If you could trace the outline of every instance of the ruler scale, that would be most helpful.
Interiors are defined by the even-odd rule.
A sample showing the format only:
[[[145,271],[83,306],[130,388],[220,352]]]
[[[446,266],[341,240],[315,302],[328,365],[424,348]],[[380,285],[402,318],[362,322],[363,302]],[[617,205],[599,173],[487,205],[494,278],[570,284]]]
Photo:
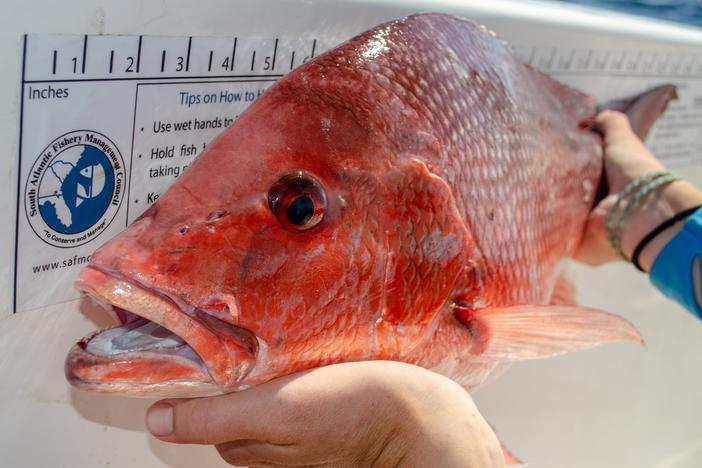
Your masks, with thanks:
[[[624,50],[603,49],[519,47],[515,49],[523,59],[532,65],[549,74],[606,75],[612,76],[661,77],[679,78],[683,77],[696,78],[702,78],[702,53],[696,54],[664,54],[654,51],[643,51],[638,49]]]
[[[317,39],[308,40],[273,38],[192,38],[155,36],[29,35],[27,40],[30,53],[25,64],[26,74],[25,82],[78,81],[121,79],[146,79],[179,78],[195,76],[201,78],[249,75],[273,75],[277,64],[282,60],[293,68],[319,54]],[[249,67],[242,66],[236,62],[237,48],[245,51],[251,58]],[[197,66],[191,63],[191,57],[206,58],[197,62]]]

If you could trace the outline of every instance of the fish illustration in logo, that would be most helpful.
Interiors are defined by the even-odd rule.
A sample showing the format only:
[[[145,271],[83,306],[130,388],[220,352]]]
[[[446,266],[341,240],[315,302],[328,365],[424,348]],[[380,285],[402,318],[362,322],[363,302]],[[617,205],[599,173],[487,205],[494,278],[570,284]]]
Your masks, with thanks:
[[[105,172],[102,166],[98,164],[94,164],[80,170],[79,176],[76,181],[77,182],[76,193],[76,198],[75,207],[79,206],[86,200],[99,196],[105,185]]]

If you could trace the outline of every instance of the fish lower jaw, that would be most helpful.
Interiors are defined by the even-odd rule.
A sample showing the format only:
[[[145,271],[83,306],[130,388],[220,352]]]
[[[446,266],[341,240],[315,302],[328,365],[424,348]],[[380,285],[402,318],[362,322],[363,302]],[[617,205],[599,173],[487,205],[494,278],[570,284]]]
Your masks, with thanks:
[[[201,359],[186,355],[190,353],[197,356],[192,350],[184,351],[188,345],[165,352],[129,351],[108,355],[97,355],[87,351],[91,339],[105,332],[103,330],[83,339],[71,349],[66,359],[65,374],[71,385],[80,389],[98,393],[108,393],[141,397],[168,397],[177,395],[181,397],[209,396],[223,393],[221,388],[209,375]]]
[[[196,309],[184,311],[172,300],[147,288],[92,267],[87,267],[78,277],[75,286],[114,317],[120,325],[92,333],[80,340],[70,351],[66,359],[65,374],[70,383],[79,388],[95,392],[151,397],[176,396],[180,397],[214,395],[236,390],[243,386],[237,382],[252,369],[255,362],[256,340],[251,333],[220,321]]]
[[[115,311],[115,307],[103,302],[102,307],[109,308],[123,325],[97,331],[79,341],[70,351],[66,359],[65,374],[70,383],[77,388],[94,392],[150,397],[166,397],[176,395],[180,397],[208,396],[223,393],[210,375],[203,360],[182,338],[156,323],[125,310]]]

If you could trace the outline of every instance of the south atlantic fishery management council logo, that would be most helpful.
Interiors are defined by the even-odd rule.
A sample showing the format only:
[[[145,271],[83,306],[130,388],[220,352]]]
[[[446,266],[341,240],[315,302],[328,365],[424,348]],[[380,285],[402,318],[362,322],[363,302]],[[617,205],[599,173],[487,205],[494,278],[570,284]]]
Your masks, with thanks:
[[[122,199],[125,175],[123,159],[116,146],[109,138],[97,132],[86,130],[80,130],[67,133],[57,138],[47,146],[37,159],[31,169],[25,188],[25,210],[32,229],[44,242],[57,247],[74,247],[91,241],[107,228],[118,211]]]

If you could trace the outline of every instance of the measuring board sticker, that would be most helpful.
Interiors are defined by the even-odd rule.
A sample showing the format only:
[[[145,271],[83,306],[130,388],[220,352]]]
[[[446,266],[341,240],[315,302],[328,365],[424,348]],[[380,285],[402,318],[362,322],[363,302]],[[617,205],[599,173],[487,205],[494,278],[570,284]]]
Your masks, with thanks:
[[[686,175],[693,169],[692,177],[701,177],[695,169],[702,168],[702,82],[702,48],[682,50],[673,44],[653,50],[629,49],[599,49],[576,47],[534,47],[524,46],[516,47],[516,52],[531,65],[561,81],[591,94],[603,102],[626,97],[661,84],[672,84],[678,87],[678,98],[669,104],[667,111],[654,126],[647,140],[647,144],[654,154],[664,162],[667,167]]]
[[[90,254],[140,215],[181,175],[206,145],[281,76],[346,38],[311,35],[304,37],[198,37],[27,35],[24,40],[21,98],[16,252],[15,257],[15,312],[32,309],[79,297],[71,284],[77,273],[89,260]],[[680,97],[652,132],[651,147],[671,167],[683,171],[700,164],[702,142],[702,53],[678,55],[674,46],[652,50],[624,50],[534,47],[519,43],[517,50],[526,60],[560,80],[604,100],[630,95],[663,83],[678,84]]]
[[[72,284],[77,272],[87,263],[94,250],[122,230],[153,203],[207,145],[278,78],[331,46],[327,40],[318,38],[252,37],[196,37],[29,35],[24,38],[17,215],[17,239],[15,257],[15,311],[32,309],[79,297]]]

